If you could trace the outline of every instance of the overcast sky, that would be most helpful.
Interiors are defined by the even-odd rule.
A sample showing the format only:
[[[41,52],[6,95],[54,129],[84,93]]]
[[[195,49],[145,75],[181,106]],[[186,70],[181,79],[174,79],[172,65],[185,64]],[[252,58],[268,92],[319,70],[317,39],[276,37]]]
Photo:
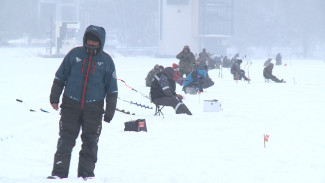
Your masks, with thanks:
[[[232,44],[236,46],[259,46],[263,47],[282,46],[291,47],[301,45],[306,48],[311,49],[318,46],[324,46],[325,40],[325,0],[319,0],[234,0],[234,32]],[[80,4],[77,15],[83,28],[90,23],[102,25],[110,31],[116,31],[128,38],[130,44],[143,46],[157,43],[158,19],[158,10],[159,0],[79,0]],[[22,35],[28,35],[32,37],[46,37],[47,33],[50,29],[51,14],[55,12],[54,8],[43,4],[46,10],[41,17],[38,8],[38,0],[1,0],[2,4],[0,7],[0,40],[4,40],[22,37]],[[75,8],[68,8],[66,12],[73,16]]]

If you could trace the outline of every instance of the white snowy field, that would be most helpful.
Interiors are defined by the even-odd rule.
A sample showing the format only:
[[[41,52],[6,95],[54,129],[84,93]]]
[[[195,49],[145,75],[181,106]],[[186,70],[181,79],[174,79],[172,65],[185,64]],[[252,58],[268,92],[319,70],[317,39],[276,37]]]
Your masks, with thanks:
[[[178,62],[177,58],[167,59],[144,57],[125,57],[116,55],[113,57],[117,70],[117,76],[139,92],[134,92],[119,81],[119,96],[122,100],[118,100],[117,108],[126,110],[137,115],[128,115],[116,111],[113,121],[109,124],[104,122],[99,144],[98,162],[95,170],[96,178],[86,182],[137,183],[245,183],[325,183],[325,83],[324,78],[325,60],[282,60],[288,66],[275,66],[274,74],[288,83],[266,83],[262,75],[264,59],[253,61],[248,70],[245,59],[242,65],[252,80],[250,84],[244,81],[234,82],[228,69],[222,69],[223,78],[218,77],[219,70],[208,71],[215,85],[199,95],[185,95],[178,84],[177,91],[185,97],[184,102],[192,112],[192,116],[176,115],[172,108],[163,108],[164,116],[154,116],[154,109],[146,109],[123,101],[130,101],[153,107],[149,100],[140,94],[149,94],[149,88],[145,87],[145,77],[152,67],[157,63],[166,67]],[[85,182],[77,177],[78,154],[81,144],[79,137],[73,152],[69,178],[60,180],[47,180],[46,177],[51,174],[53,160],[58,137],[60,113],[50,108],[49,95],[54,75],[62,59],[37,57],[43,50],[20,48],[0,48],[1,61],[0,74],[0,109],[1,115],[0,126],[0,183],[8,183]],[[124,132],[124,122],[138,119],[146,119],[148,132]],[[217,112],[203,112],[204,100],[216,99],[220,101],[223,111]],[[263,134],[271,135],[264,149]],[[51,113],[40,112],[40,107]],[[20,98],[25,103],[20,103],[15,100]],[[29,112],[32,108],[37,112]]]

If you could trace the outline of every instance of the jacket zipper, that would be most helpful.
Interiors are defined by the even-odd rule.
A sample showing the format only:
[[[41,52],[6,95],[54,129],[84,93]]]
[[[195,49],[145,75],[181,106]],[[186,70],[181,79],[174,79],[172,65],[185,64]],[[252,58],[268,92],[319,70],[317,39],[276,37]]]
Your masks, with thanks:
[[[84,66],[85,62],[85,58],[84,57],[83,62],[81,70],[81,73],[83,73]]]
[[[84,105],[85,96],[87,84],[89,73],[90,68],[92,59],[92,50],[91,48],[90,54],[89,61],[87,69],[86,78],[85,77],[85,82],[82,94],[81,109],[83,109]]]

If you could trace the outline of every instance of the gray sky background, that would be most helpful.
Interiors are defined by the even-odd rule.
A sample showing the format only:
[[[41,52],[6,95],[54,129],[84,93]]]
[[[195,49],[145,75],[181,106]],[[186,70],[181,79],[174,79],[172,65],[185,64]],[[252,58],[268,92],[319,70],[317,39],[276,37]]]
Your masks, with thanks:
[[[325,46],[325,0],[234,0],[234,34],[231,40],[231,46],[235,46],[240,48],[247,47],[266,47],[268,48],[277,47],[304,48],[307,55],[312,50],[318,49]],[[78,14],[82,30],[89,24],[93,24],[100,25],[106,28],[107,32],[118,34],[120,39],[127,41],[128,46],[147,47],[156,46],[158,37],[158,10],[159,0],[79,0],[80,4]],[[0,7],[0,41],[4,41],[21,38],[23,35],[34,38],[45,38],[50,29],[51,18],[55,12],[54,8],[49,5],[44,5],[44,11],[40,14],[38,10],[38,0],[1,0],[2,4]],[[74,16],[73,9],[68,7],[65,11],[67,12],[65,16]]]

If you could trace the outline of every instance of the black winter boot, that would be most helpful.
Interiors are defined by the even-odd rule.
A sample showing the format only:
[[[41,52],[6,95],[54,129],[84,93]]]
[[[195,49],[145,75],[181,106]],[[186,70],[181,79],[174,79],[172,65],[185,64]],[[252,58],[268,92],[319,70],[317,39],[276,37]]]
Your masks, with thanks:
[[[183,114],[184,113],[185,114],[192,115],[192,114],[189,110],[185,104],[181,104],[176,110],[176,114]]]

